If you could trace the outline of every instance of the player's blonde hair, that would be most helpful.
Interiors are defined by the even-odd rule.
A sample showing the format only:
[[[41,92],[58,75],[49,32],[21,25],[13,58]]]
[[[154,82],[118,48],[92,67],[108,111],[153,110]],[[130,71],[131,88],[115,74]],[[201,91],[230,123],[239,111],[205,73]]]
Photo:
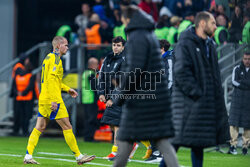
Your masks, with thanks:
[[[66,38],[61,36],[55,36],[52,41],[53,48],[55,49],[57,45],[64,42],[65,39],[66,41]]]

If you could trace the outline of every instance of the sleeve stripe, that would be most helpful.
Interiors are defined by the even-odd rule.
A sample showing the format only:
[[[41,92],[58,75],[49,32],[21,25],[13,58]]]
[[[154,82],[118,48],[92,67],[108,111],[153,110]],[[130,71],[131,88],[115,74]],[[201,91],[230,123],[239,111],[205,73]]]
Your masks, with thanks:
[[[168,60],[169,67],[168,71],[169,70],[168,82],[169,81],[168,85],[168,89],[170,89],[172,87],[173,79],[173,73],[172,68],[173,70],[173,64],[171,59]]]
[[[239,65],[235,67],[234,68],[232,74],[232,84],[237,87],[241,84],[239,83],[235,80],[235,73],[236,69],[240,66]]]

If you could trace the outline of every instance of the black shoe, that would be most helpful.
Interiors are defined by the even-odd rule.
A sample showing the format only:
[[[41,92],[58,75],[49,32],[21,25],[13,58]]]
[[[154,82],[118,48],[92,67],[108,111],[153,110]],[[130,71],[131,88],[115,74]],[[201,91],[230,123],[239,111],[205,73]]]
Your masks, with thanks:
[[[230,146],[228,153],[229,154],[231,154],[236,155],[237,153],[236,147],[234,146]]]
[[[242,148],[242,153],[243,155],[247,155],[248,153],[248,148]]]

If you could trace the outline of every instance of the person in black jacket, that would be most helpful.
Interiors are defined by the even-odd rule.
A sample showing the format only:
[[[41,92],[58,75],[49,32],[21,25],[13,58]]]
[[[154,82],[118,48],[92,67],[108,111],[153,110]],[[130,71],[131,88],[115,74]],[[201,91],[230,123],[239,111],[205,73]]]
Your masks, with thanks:
[[[167,85],[169,92],[170,97],[171,95],[173,80],[173,50],[167,50],[170,48],[170,44],[167,40],[163,39],[159,40],[160,45],[161,53],[162,60],[165,68],[164,67],[166,77],[168,80],[168,87]],[[152,140],[151,143],[152,152],[151,156],[145,161],[150,162],[161,162],[162,160],[162,156],[157,149],[154,142]]]
[[[244,132],[242,136],[243,142],[242,150],[242,154],[245,155],[248,153],[248,147],[250,144],[250,104],[249,106],[250,98],[250,52],[246,52],[243,57],[243,59],[241,63],[234,68],[232,75],[232,83],[234,87],[234,91],[232,97],[231,109],[229,114],[230,136],[231,134],[230,148],[228,153],[233,154],[237,154],[237,149],[236,151],[237,144],[237,140],[239,132],[239,127],[243,127],[244,128]]]
[[[82,77],[82,104],[84,104],[84,141],[91,142],[95,141],[94,140],[94,136],[95,132],[98,128],[98,119],[97,121],[98,108],[97,103],[98,99],[97,90],[96,73],[99,63],[97,58],[91,57],[88,61],[88,69],[83,72]]]
[[[118,140],[118,152],[113,165],[115,167],[122,167],[126,166],[127,161],[133,146],[133,142],[144,140],[154,140],[162,153],[168,165],[172,167],[176,167],[179,166],[177,160],[175,152],[167,138],[174,136],[174,131],[171,119],[172,118],[167,87],[167,80],[162,71],[163,67],[161,61],[160,48],[159,43],[154,33],[154,21],[151,16],[140,10],[135,6],[126,4],[125,3],[121,6],[122,12],[122,20],[126,28],[128,39],[125,52],[126,56],[126,62],[122,68],[127,73],[122,79],[120,96],[115,99],[114,103],[122,106],[123,111],[117,138]]]
[[[203,164],[203,149],[209,147],[216,146],[220,144],[224,144],[229,137],[229,133],[228,118],[225,106],[219,70],[215,44],[210,38],[216,29],[216,23],[212,14],[208,12],[201,12],[196,15],[195,22],[195,27],[191,27],[182,33],[175,49],[174,78],[174,83],[172,95],[172,99],[173,119],[175,131],[175,136],[172,142],[177,150],[181,146],[192,148],[191,153],[193,167],[201,167]]]
[[[104,60],[99,75],[99,100],[106,103],[106,107],[107,107],[105,111],[101,121],[102,123],[110,125],[114,132],[114,144],[112,148],[112,152],[106,157],[109,159],[113,159],[116,155],[118,147],[116,139],[117,132],[119,128],[121,114],[122,112],[121,106],[113,105],[112,94],[117,94],[115,87],[112,83],[112,81],[116,80],[117,75],[120,71],[121,64],[125,61],[125,56],[123,52],[125,43],[125,40],[120,36],[113,38],[112,43],[112,48],[113,52],[109,53]]]
[[[24,59],[24,68],[17,68],[15,72],[14,73],[13,81],[11,91],[12,96],[15,98],[14,109],[14,125],[13,132],[14,136],[19,134],[19,129],[22,128],[22,135],[26,137],[29,133],[29,122],[32,117],[34,104],[34,99],[38,99],[39,95],[39,92],[37,87],[36,76],[31,73],[32,67],[32,65],[28,57]]]

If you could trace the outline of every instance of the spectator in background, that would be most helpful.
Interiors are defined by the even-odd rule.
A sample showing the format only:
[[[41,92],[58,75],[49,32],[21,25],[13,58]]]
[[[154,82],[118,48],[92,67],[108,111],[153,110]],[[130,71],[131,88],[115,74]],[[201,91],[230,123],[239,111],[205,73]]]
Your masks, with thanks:
[[[203,167],[203,149],[208,147],[215,146],[219,144],[224,144],[228,138],[228,119],[224,101],[223,90],[221,84],[220,74],[215,46],[213,42],[209,37],[211,37],[216,29],[216,23],[212,14],[207,12],[201,12],[196,15],[195,22],[195,27],[191,27],[182,33],[175,49],[174,78],[174,84],[172,95],[172,104],[173,118],[175,130],[175,136],[172,142],[177,150],[181,146],[189,147],[191,150],[192,164],[196,167]]]
[[[95,0],[95,5],[93,7],[93,13],[94,11],[98,15],[100,19],[100,23],[101,27],[105,32],[102,37],[102,43],[111,43],[112,37],[113,33],[112,35],[114,24],[112,21],[111,17],[113,16],[113,12],[110,8],[109,2],[105,0]]]
[[[13,81],[11,91],[11,97],[15,98],[14,105],[14,127],[13,132],[14,136],[19,134],[19,130],[21,127],[23,136],[27,136],[29,133],[28,129],[29,127],[29,120],[31,119],[33,112],[34,103],[34,99],[38,99],[39,95],[38,85],[37,84],[36,79],[36,75],[32,75],[31,71],[32,69],[32,65],[29,58],[27,57],[23,60],[23,65],[17,63],[13,70]]]
[[[217,10],[217,15],[221,15],[219,14],[225,15],[225,10],[223,5],[217,5],[217,9],[216,12]]]
[[[191,11],[189,11],[185,13],[184,19],[180,24],[178,28],[178,40],[179,38],[181,33],[194,23],[195,13]]]
[[[243,23],[243,19],[242,10],[239,6],[235,6],[234,12],[232,18],[231,26],[229,30],[230,38],[230,42],[237,43],[241,40],[242,36]]]
[[[15,83],[16,71],[22,71],[22,73],[25,69],[24,65],[22,64],[24,64],[24,60],[26,56],[25,54],[21,54],[20,57],[20,61],[16,63],[12,70],[12,80],[10,94],[9,96],[12,98],[13,98],[13,122],[14,122],[12,135],[14,136],[18,135],[20,126],[20,122],[19,115],[17,108],[17,101],[16,99],[17,93],[14,88],[15,86],[16,88]]]
[[[155,140],[159,150],[161,151],[168,165],[172,167],[176,167],[179,166],[177,160],[174,150],[168,140],[173,134],[173,130],[171,120],[171,112],[167,87],[166,77],[158,73],[162,68],[160,56],[160,50],[159,43],[153,33],[154,27],[154,20],[141,10],[139,10],[136,6],[124,4],[122,6],[122,21],[126,26],[126,30],[128,34],[128,39],[126,51],[126,63],[123,69],[125,70],[126,74],[122,80],[121,87],[122,90],[120,94],[122,96],[126,95],[131,97],[127,99],[121,98],[116,98],[114,104],[123,105],[123,109],[118,136],[118,152],[113,165],[115,167],[125,167],[128,159],[133,147],[133,143],[136,141],[145,140]],[[148,98],[145,97],[150,89],[150,85],[155,85],[152,92],[156,97]],[[156,74],[155,79],[151,80],[147,76],[148,73]],[[143,70],[140,72],[136,71],[136,69]],[[161,77],[161,82],[156,82],[160,79]],[[138,96],[135,98],[131,98],[135,96]]]
[[[171,26],[169,29],[168,37],[167,39],[171,45],[175,44],[177,42],[178,38],[178,28],[182,20],[183,19],[177,16],[172,16],[170,20]]]
[[[246,13],[243,18],[243,23],[244,27],[242,33],[242,39],[241,43],[250,44],[250,14],[248,13]]]
[[[104,36],[105,32],[104,30],[101,26],[101,21],[99,17],[96,13],[93,13],[90,18],[87,28],[85,29],[86,43],[89,44],[97,44],[95,45],[101,44],[105,35]],[[91,57],[91,56],[96,57],[100,49],[101,48],[94,46],[96,47],[90,46],[87,48],[88,52],[88,56]]]
[[[155,32],[156,36],[159,40],[162,39],[163,39],[167,40],[169,28],[168,27],[168,16],[166,15],[164,15],[160,17],[157,24],[156,23],[156,28],[154,32]]]
[[[226,18],[230,18],[230,13],[229,4],[228,0],[215,0],[215,2],[217,6],[217,10],[218,14],[224,14],[226,16],[228,17]]]
[[[158,20],[158,12],[157,5],[153,2],[151,1],[153,0],[140,0],[142,1],[138,4],[139,8],[140,8],[147,13],[152,16],[155,22],[159,21]]]
[[[230,143],[230,148],[228,152],[228,153],[233,154],[237,154],[237,142],[239,131],[239,127],[240,127],[244,128],[244,132],[242,136],[243,141],[242,150],[242,154],[245,155],[248,153],[248,148],[250,144],[250,104],[249,106],[250,98],[250,53],[246,52],[243,57],[242,62],[233,69],[232,78],[232,83],[234,87],[234,91],[232,96],[232,100],[231,107],[229,114],[229,121],[231,138]]]
[[[194,0],[177,0],[176,3],[176,15],[177,15],[184,18],[187,14],[188,13],[194,13],[194,16],[196,12],[201,10],[199,9],[202,8],[203,10],[203,6],[201,7],[199,7],[200,3],[198,2],[196,2],[196,4],[192,1]],[[198,9],[195,9],[196,8]]]
[[[225,44],[227,43],[229,39],[229,35],[227,27],[228,27],[227,25],[227,21],[225,15],[219,14],[216,18],[217,29],[215,30],[214,37],[215,41],[217,45]]]
[[[105,22],[110,25],[112,24],[111,21],[107,16],[108,11],[109,12],[112,12],[112,10],[110,9],[108,4],[107,1],[101,0],[95,0],[95,5],[93,7],[93,12],[99,15],[100,20]]]
[[[176,0],[175,3],[174,8],[175,6],[175,14],[178,16],[182,17],[183,11],[182,13],[184,6],[184,0]]]
[[[115,8],[113,12],[114,14],[115,22],[115,26],[113,30],[113,38],[119,36],[121,36],[124,40],[128,39],[126,37],[125,30],[125,26],[122,22],[121,19],[121,15],[120,10],[116,9]]]
[[[216,16],[217,7],[216,6],[215,0],[211,0],[209,10],[209,12],[213,14],[213,16]]]
[[[78,27],[78,31],[77,32],[79,36],[81,42],[82,41],[83,43],[85,35],[85,30],[87,27],[91,14],[91,9],[88,3],[83,3],[81,7],[82,12],[83,13],[75,17],[75,23]]]
[[[175,15],[176,14],[175,7],[175,0],[164,0],[163,3],[163,5],[169,9],[171,13]]]
[[[84,141],[90,142],[94,141],[94,134],[95,132],[98,128],[97,116],[98,112],[98,108],[97,103],[98,99],[97,90],[96,73],[98,69],[98,60],[95,58],[91,57],[88,61],[88,69],[83,72],[82,77],[82,104],[84,104]]]

